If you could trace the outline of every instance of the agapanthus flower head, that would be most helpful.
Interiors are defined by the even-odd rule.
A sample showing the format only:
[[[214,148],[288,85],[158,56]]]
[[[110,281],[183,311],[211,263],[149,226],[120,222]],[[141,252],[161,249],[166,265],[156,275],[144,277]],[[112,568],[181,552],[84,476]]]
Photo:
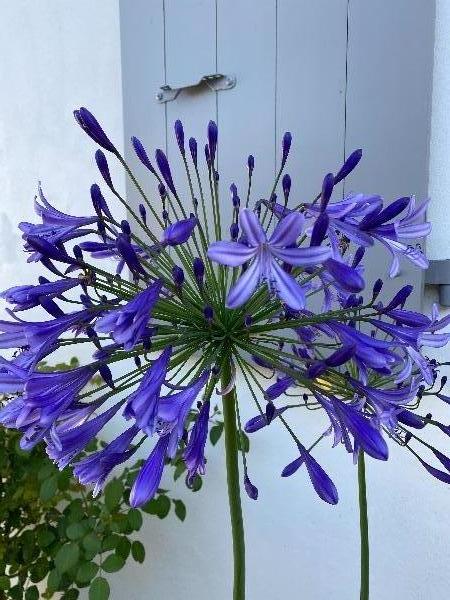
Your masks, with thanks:
[[[74,112],[82,129],[102,148],[94,154],[106,187],[105,197],[96,183],[90,189],[94,215],[76,216],[62,212],[46,201],[40,186],[34,208],[41,222],[20,224],[29,261],[36,261],[53,274],[33,284],[10,287],[0,297],[14,306],[0,323],[0,348],[17,351],[0,360],[0,391],[10,397],[0,411],[0,424],[22,431],[22,447],[29,449],[42,440],[50,456],[61,468],[70,463],[81,482],[100,493],[112,469],[130,459],[137,446],[147,448],[148,456],[136,478],[130,498],[131,506],[140,506],[153,497],[160,484],[165,464],[178,456],[186,465],[188,483],[204,474],[209,424],[223,412],[228,441],[242,435],[239,404],[255,400],[255,414],[242,428],[252,436],[268,426],[277,436],[281,425],[292,438],[294,460],[279,458],[284,478],[304,467],[319,498],[332,505],[339,499],[336,486],[313,455],[318,443],[343,448],[356,459],[363,453],[377,460],[388,460],[388,441],[400,444],[430,475],[449,484],[449,457],[423,438],[432,427],[450,437],[450,426],[432,417],[427,403],[431,395],[449,405],[445,377],[438,386],[441,365],[427,357],[426,348],[446,346],[450,338],[443,330],[450,322],[450,317],[441,318],[435,308],[430,317],[407,307],[412,287],[406,284],[391,298],[381,298],[383,277],[367,287],[364,267],[370,245],[382,244],[392,255],[391,276],[397,272],[404,257],[420,269],[428,265],[421,248],[408,243],[428,234],[431,226],[424,221],[426,203],[416,204],[414,197],[401,197],[389,203],[379,196],[353,193],[333,198],[333,187],[352,173],[363,153],[356,149],[334,175],[330,171],[318,185],[318,196],[293,207],[291,178],[285,171],[293,139],[288,131],[282,138],[280,167],[273,186],[262,199],[253,197],[254,158],[251,154],[241,168],[248,173],[248,185],[238,190],[234,183],[241,174],[220,174],[231,194],[231,220],[223,219],[217,171],[218,127],[212,120],[206,127],[204,165],[195,138],[189,137],[190,161],[185,154],[185,132],[180,120],[173,126],[187,185],[179,178],[176,189],[168,158],[162,150],[155,150],[156,172],[140,139],[132,137],[133,150],[153,180],[154,195],[147,197],[134,174],[131,181],[141,196],[137,210],[129,206],[127,221],[116,215],[114,201],[123,201],[114,188],[105,151],[126,164],[93,115],[85,107]],[[50,360],[54,352],[81,343],[91,345],[92,361],[75,369],[43,373],[38,363]],[[311,446],[302,441],[291,420],[292,411],[307,413],[310,407],[324,411],[329,423]],[[126,423],[119,435],[97,453],[78,457],[113,417]],[[246,455],[243,451],[243,484],[250,499],[257,500],[258,490],[250,480]],[[17,319],[17,311],[33,310],[38,306],[51,315],[51,320]],[[241,374],[250,391],[237,398],[236,384]],[[94,372],[105,382],[97,389],[89,385]],[[223,397],[222,405],[213,410],[213,393]],[[422,447],[428,451],[436,466],[423,459]]]

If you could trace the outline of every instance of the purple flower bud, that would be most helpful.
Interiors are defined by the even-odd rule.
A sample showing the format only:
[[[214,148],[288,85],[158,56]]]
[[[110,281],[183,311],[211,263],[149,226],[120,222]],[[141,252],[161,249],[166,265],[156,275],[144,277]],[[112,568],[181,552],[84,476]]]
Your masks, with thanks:
[[[246,492],[250,499],[255,500],[259,499],[258,498],[258,488],[252,484],[247,474],[246,474],[244,478],[244,485]]]
[[[188,240],[197,224],[197,219],[193,214],[187,219],[181,220],[171,225],[164,230],[162,243],[166,244],[170,246],[174,246],[185,243]]]
[[[116,149],[111,142],[96,119],[89,110],[82,106],[80,109],[74,111],[74,116],[77,122],[84,131],[98,144],[106,150],[115,153]]]
[[[163,178],[169,188],[176,197],[176,192],[171,173],[170,167],[166,156],[161,149],[157,149],[155,153],[156,162]]]
[[[141,142],[138,138],[133,136],[131,139],[132,144],[136,154],[142,163],[152,174],[156,175],[156,172],[149,159],[145,149]]]
[[[79,245],[75,244],[73,248],[73,252],[75,257],[78,261],[83,262],[83,253]]]
[[[230,192],[232,197],[236,195],[237,195],[237,187],[234,182],[230,186]]]
[[[191,137],[190,139],[189,137],[189,147],[193,163],[196,168],[197,166],[197,142],[195,138]]]
[[[114,389],[114,383],[111,371],[109,367],[105,364],[101,364],[98,370],[100,375],[105,382],[110,388]]]
[[[168,218],[169,217],[168,212],[167,210],[163,210],[162,213],[162,215],[164,222],[167,222]]]
[[[167,193],[164,184],[160,183],[158,185],[158,191],[161,198],[162,199],[164,200],[166,197]]]
[[[183,126],[181,120],[180,121],[179,119],[175,121],[174,128],[177,141],[180,152],[183,156],[185,155],[184,140],[184,131]]]
[[[135,356],[134,359],[135,364],[137,368],[140,368],[142,363],[141,364],[141,360],[140,356]]]
[[[321,212],[325,211],[326,208],[331,197],[334,185],[334,177],[332,173],[328,173],[323,180],[321,196]]]
[[[313,227],[311,237],[310,246],[320,246],[324,239],[327,234],[329,223],[329,216],[324,212],[319,214]]]
[[[97,184],[93,184],[90,190],[92,203],[96,212],[99,217],[101,217],[101,212],[103,212],[106,216],[112,220],[113,218],[100,189]]]
[[[139,204],[139,212],[142,220],[146,225],[146,209],[144,205],[143,204]]]
[[[402,287],[388,304],[383,310],[383,312],[387,312],[392,310],[401,304],[402,307],[413,290],[413,285],[407,285]]]
[[[203,282],[204,275],[205,271],[205,267],[204,263],[202,259],[198,257],[195,257],[193,261],[193,269],[194,275],[198,283],[201,285]]]
[[[232,224],[230,227],[230,236],[233,241],[237,240],[237,239],[239,235],[239,227],[237,223],[232,223]]]
[[[205,157],[208,168],[212,167],[211,166],[211,159],[210,152],[208,144],[206,144],[205,147],[204,152],[205,150]]]
[[[266,405],[265,413],[267,425],[269,425],[273,419],[273,418],[275,414],[275,407],[273,403],[269,401]]]
[[[381,290],[383,286],[383,282],[381,279],[377,279],[374,284],[373,287],[372,297],[372,301],[376,300],[376,299],[381,291]]]
[[[208,137],[208,141],[211,165],[214,165],[215,161],[217,146],[218,135],[218,131],[217,124],[211,120],[208,125],[208,131],[207,129]]]
[[[209,322],[211,322],[214,316],[214,312],[212,307],[208,305],[206,306],[205,306],[203,311],[205,319]]]
[[[131,230],[129,222],[126,220],[122,220],[120,225],[122,231],[125,235],[130,236],[131,232]]]
[[[177,287],[181,287],[183,285],[185,277],[183,269],[177,265],[175,265],[172,269],[172,277],[174,282]]]
[[[95,154],[95,159],[99,170],[103,178],[112,191],[114,188],[110,174],[109,168],[106,157],[102,150],[98,149]]]
[[[360,263],[363,258],[365,253],[365,248],[361,246],[356,250],[353,260],[352,264],[352,268],[356,268]]]
[[[252,326],[251,325],[253,321],[253,320],[251,315],[245,315],[244,319],[244,323],[246,327]]]
[[[247,164],[248,164],[249,175],[251,176],[253,172],[255,164],[255,160],[253,155],[249,155]]]
[[[233,205],[234,208],[238,208],[240,205],[240,200],[239,196],[236,195],[232,197],[232,201]]]
[[[290,132],[285,132],[282,142],[282,166],[284,166],[288,157],[289,152],[290,150],[292,140],[292,136]]]
[[[291,178],[289,174],[285,174],[282,180],[282,184],[283,192],[287,203],[291,188]]]
[[[350,174],[359,162],[362,156],[362,149],[358,149],[353,152],[348,157],[339,171],[334,178],[334,186]]]

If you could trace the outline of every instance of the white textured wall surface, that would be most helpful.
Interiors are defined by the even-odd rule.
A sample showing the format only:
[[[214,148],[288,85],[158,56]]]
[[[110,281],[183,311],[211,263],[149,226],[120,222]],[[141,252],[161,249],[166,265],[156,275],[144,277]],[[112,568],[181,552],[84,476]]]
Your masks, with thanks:
[[[0,44],[0,170],[1,199],[0,214],[0,288],[32,280],[39,270],[26,265],[15,223],[31,219],[32,202],[37,180],[41,179],[51,201],[64,210],[79,212],[90,210],[89,185],[98,178],[93,161],[94,144],[73,124],[72,109],[83,103],[99,116],[114,140],[121,140],[120,52],[117,1],[83,0],[74,3],[69,0],[1,1]],[[282,429],[276,424],[253,438],[249,462],[251,477],[261,490],[258,502],[243,499],[246,524],[248,572],[248,600],[277,600],[281,598],[303,598],[309,600],[352,600],[358,597],[359,554],[356,471],[343,448],[331,450],[327,441],[318,448],[317,457],[335,481],[340,493],[340,504],[333,508],[318,500],[304,471],[285,481],[279,475],[283,466],[295,456],[295,450]],[[450,519],[448,488],[428,476],[407,453],[393,446],[389,463],[367,460],[373,600],[440,600],[448,595],[448,546]],[[214,449],[208,448],[208,470],[201,492],[192,495],[181,482],[164,481],[174,497],[184,498],[187,506],[187,519],[182,525],[173,516],[162,521],[147,517],[141,536],[148,553],[144,566],[132,564],[110,577],[113,600],[181,600],[185,598],[230,600],[231,561],[222,441]],[[299,414],[295,420],[305,442],[313,441],[325,423],[319,413]],[[244,419],[254,414],[248,395],[239,384]],[[439,438],[440,447],[444,448],[446,439]]]
[[[435,56],[434,61],[432,112],[430,154],[429,189],[429,195],[431,199],[428,215],[433,225],[433,230],[427,241],[427,253],[430,259],[450,259],[450,239],[449,235],[450,225],[450,121],[449,117],[450,95],[450,2],[446,0],[436,0]]]

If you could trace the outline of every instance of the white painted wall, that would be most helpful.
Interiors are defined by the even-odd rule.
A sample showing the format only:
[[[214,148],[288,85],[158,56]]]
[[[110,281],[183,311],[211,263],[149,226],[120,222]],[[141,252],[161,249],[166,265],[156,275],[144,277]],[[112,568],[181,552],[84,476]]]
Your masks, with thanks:
[[[81,213],[90,207],[89,186],[97,177],[93,159],[94,144],[73,124],[72,109],[83,103],[96,113],[116,143],[122,137],[120,54],[117,0],[79,0],[76,4],[68,0],[1,0],[0,43],[0,172],[0,288],[30,280],[31,270],[25,263],[15,222],[30,219],[36,181],[41,178],[50,198],[61,208]],[[254,438],[250,460],[251,477],[260,489],[260,500],[253,502],[244,498],[247,538],[248,600],[272,600],[282,598],[350,600],[357,599],[359,559],[356,472],[344,450],[322,446],[316,455],[338,485],[341,503],[334,509],[317,500],[304,471],[289,480],[281,480],[279,472],[295,453],[283,431],[276,425]],[[405,453],[394,447],[387,465],[368,460],[368,487],[371,535],[372,599],[441,600],[448,592],[448,540],[450,529],[447,488],[426,475]],[[119,574],[111,576],[112,600],[181,600],[185,598],[229,600],[231,563],[222,443],[208,452],[208,471],[202,491],[193,495],[181,484],[164,483],[186,501],[188,514],[184,525],[172,517],[163,521],[148,518],[142,534],[148,557],[144,566],[131,564]],[[320,414],[308,413],[297,418],[305,440],[312,440],[323,424]],[[253,414],[240,385],[244,418]]]

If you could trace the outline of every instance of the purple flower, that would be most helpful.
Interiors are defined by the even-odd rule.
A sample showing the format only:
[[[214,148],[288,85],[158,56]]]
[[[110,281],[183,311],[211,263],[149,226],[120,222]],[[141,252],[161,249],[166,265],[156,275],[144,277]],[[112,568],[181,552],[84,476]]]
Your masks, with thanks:
[[[146,289],[138,294],[130,301],[125,305],[119,308],[111,310],[97,320],[94,328],[97,333],[110,333],[116,342],[123,345],[125,350],[131,350],[141,339],[146,329],[151,312],[159,297],[162,287],[162,282],[159,279]]]
[[[10,361],[0,356],[0,394],[22,392],[25,384],[31,372],[36,361],[36,356],[34,352],[28,351],[23,351]],[[0,415],[2,411],[0,408]]]
[[[142,163],[152,174],[156,175],[156,172],[149,159],[145,149],[141,142],[138,138],[133,136],[131,139],[132,144],[136,154]]]
[[[74,116],[77,122],[80,126],[94,141],[105,149],[116,154],[116,150],[111,142],[96,119],[89,110],[82,106],[80,109],[74,111]]]
[[[130,496],[130,505],[133,507],[141,506],[151,499],[152,499],[156,492],[160,483],[163,471],[166,454],[169,442],[170,435],[165,435],[159,439],[150,455],[139,472],[137,477],[133,485]]]
[[[198,153],[197,146],[197,142],[195,138],[191,137],[190,139],[189,137],[189,147],[193,163],[196,168],[197,166],[197,151]]]
[[[60,425],[54,426],[47,440],[47,453],[50,459],[57,463],[59,469],[61,470],[67,466],[85,447],[111,419],[115,414],[123,403],[119,402],[93,419],[86,420],[76,427],[70,427],[64,422]]]
[[[290,150],[292,139],[292,134],[289,132],[285,132],[283,137],[282,144],[282,166],[283,168],[285,164]]]
[[[111,177],[107,160],[105,155],[99,148],[95,154],[95,159],[99,170],[103,178],[109,187],[110,189],[114,191],[114,188]]]
[[[276,259],[281,260],[290,265],[297,266],[310,266],[322,263],[330,257],[331,252],[329,248],[314,247],[304,248],[292,247],[295,243],[303,228],[304,220],[301,214],[292,212],[279,221],[269,240],[255,214],[250,209],[243,209],[240,213],[240,222],[241,228],[247,240],[248,246],[238,242],[221,241],[213,243],[209,246],[208,255],[210,259],[224,265],[235,267],[252,260],[247,269],[229,292],[226,305],[230,308],[236,308],[242,305],[251,297],[257,286],[264,282],[268,285],[269,292],[276,294],[291,308],[295,310],[301,310],[305,304],[305,294],[302,286],[282,269]]]
[[[245,474],[244,479],[244,487],[247,494],[249,498],[253,500],[257,500],[259,494],[258,489],[251,481],[248,476],[248,474]]]
[[[305,464],[312,484],[319,497],[326,502],[334,505],[338,503],[338,492],[333,482],[323,469],[312,456],[303,446],[299,444],[299,448],[300,456],[284,468],[282,472],[282,477],[288,477],[295,473],[303,464]]]
[[[186,419],[193,403],[204,386],[209,376],[209,372],[205,371],[200,377],[192,382],[181,391],[160,398],[158,409],[158,418],[157,431],[162,435],[170,433],[169,440],[169,444],[167,448],[167,454],[171,459],[175,455],[179,440],[182,438]]]
[[[0,298],[4,298],[7,302],[15,304],[14,311],[21,311],[40,305],[40,297],[53,298],[60,296],[63,293],[75,287],[81,283],[80,279],[67,278],[54,282],[43,283],[39,285],[17,286],[8,289],[0,293]]]
[[[129,459],[136,450],[128,448],[139,430],[135,425],[126,430],[103,449],[91,454],[74,464],[74,474],[83,485],[94,484],[93,496],[96,497],[102,490],[106,480],[113,468]]]
[[[196,215],[192,215],[187,219],[181,220],[171,225],[164,230],[162,244],[172,246],[183,244],[190,238],[194,229],[198,222]]]
[[[334,179],[334,185],[335,185],[345,178],[351,173],[361,160],[362,154],[362,149],[357,149],[350,154],[345,161],[341,168],[336,175]]]
[[[175,121],[174,128],[178,146],[181,153],[183,157],[185,154],[184,139],[184,131],[182,122],[179,119]]]
[[[166,374],[171,354],[171,348],[169,345],[153,363],[143,377],[136,391],[131,394],[127,399],[127,404],[123,415],[128,419],[134,418],[138,427],[145,433],[150,436],[154,433],[155,429],[161,390]]]
[[[205,401],[200,410],[195,423],[191,431],[188,442],[183,454],[183,458],[188,470],[188,482],[192,483],[197,474],[204,475],[205,471],[205,462],[204,451],[208,432],[208,428],[210,405],[210,401]]]
[[[164,180],[171,191],[176,197],[176,192],[171,173],[170,167],[166,156],[162,150],[157,149],[155,155],[156,161],[159,169]]]
[[[217,147],[218,131],[217,124],[211,120],[208,125],[207,131],[208,135],[209,159],[213,168],[214,166]]]

